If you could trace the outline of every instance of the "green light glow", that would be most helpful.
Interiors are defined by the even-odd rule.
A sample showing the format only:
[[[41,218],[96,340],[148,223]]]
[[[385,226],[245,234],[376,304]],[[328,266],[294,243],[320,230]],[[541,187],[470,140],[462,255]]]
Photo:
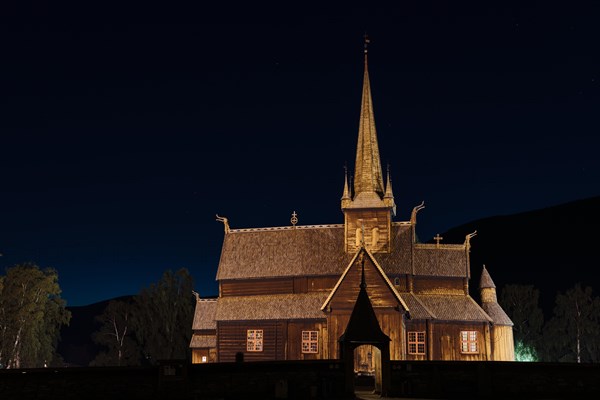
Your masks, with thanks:
[[[521,362],[538,362],[538,356],[536,351],[534,347],[530,345],[525,344],[518,340],[515,344],[515,360]]]

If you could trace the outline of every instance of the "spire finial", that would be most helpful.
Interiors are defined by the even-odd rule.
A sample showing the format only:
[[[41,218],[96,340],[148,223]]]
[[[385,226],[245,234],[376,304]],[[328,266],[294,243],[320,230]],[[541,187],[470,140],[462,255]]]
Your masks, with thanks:
[[[348,169],[346,164],[344,164],[345,177],[344,178],[344,186],[342,200],[350,200],[351,198],[350,193],[350,189],[348,183]]]
[[[364,54],[366,55],[368,52],[368,45],[370,42],[370,40],[367,33],[366,34],[366,30],[364,36]]]

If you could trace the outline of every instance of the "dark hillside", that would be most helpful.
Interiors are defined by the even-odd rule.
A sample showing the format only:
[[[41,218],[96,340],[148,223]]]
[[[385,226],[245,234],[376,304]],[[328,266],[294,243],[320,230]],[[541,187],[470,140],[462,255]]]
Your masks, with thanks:
[[[84,306],[66,307],[73,314],[69,325],[61,328],[61,339],[58,346],[58,353],[62,356],[65,363],[70,366],[88,366],[90,361],[94,359],[100,350],[99,346],[95,344],[92,338],[93,333],[97,331],[99,327],[96,317],[102,314],[110,301],[130,299],[132,296],[125,296],[113,299],[110,299]]]
[[[477,230],[477,236],[471,240],[471,294],[478,298],[479,277],[484,263],[499,290],[507,283],[532,284],[540,290],[542,305],[546,313],[551,313],[553,306],[556,292],[565,290],[579,282],[594,289],[597,295],[600,289],[598,250],[600,241],[600,196],[547,208],[513,215],[492,217],[474,221],[452,229],[442,234],[445,243],[463,243],[466,234]]]

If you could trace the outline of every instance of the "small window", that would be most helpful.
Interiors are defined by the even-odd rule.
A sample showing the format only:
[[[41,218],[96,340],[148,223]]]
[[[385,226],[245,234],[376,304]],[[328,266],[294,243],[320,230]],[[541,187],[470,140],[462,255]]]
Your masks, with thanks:
[[[263,352],[263,330],[247,330],[247,352]]]
[[[471,354],[475,354],[479,353],[478,338],[478,331],[461,331],[461,353]]]
[[[209,360],[207,360],[207,356],[202,356],[201,362],[204,363],[205,363]]]
[[[363,238],[362,229],[357,227],[355,237],[356,247],[360,247],[363,243]]]
[[[318,331],[302,331],[302,353],[318,353]]]
[[[371,236],[371,245],[374,250],[375,248],[376,250],[379,239],[379,228],[375,227],[372,229]]]
[[[401,278],[397,277],[394,280],[394,284],[395,286],[399,286],[400,284],[400,279]]]
[[[425,354],[425,331],[408,331],[408,354],[423,355]]]

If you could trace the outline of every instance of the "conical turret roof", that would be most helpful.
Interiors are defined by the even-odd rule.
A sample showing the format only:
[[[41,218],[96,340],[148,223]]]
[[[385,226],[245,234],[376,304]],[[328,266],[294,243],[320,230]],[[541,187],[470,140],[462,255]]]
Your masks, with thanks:
[[[483,268],[480,281],[480,286],[479,284],[480,289],[487,288],[496,288],[496,287],[489,273],[484,264]]]

